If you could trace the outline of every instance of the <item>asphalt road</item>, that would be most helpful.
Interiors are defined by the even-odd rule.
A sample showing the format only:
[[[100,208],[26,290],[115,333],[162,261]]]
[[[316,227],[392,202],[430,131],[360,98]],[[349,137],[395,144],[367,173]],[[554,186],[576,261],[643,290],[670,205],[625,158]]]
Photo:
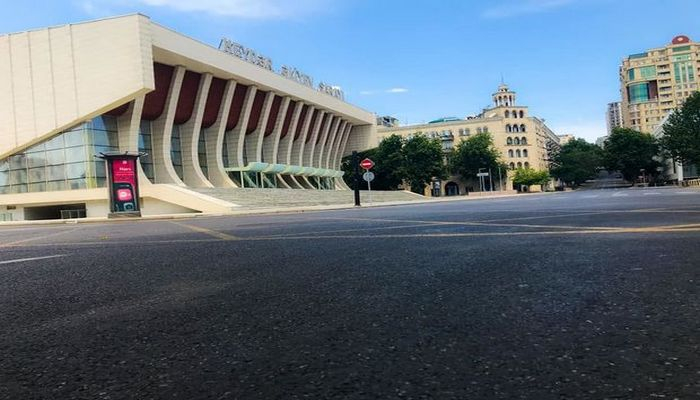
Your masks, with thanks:
[[[0,399],[667,399],[700,399],[700,190],[632,189],[524,196],[512,198],[281,215],[0,228]]]

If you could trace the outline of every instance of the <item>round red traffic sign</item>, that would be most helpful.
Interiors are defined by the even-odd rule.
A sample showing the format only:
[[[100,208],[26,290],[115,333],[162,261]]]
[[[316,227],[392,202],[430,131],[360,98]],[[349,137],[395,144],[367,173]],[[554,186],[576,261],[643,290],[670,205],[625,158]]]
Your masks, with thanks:
[[[375,164],[371,159],[367,158],[366,158],[362,160],[359,165],[364,169],[368,170],[372,168]]]

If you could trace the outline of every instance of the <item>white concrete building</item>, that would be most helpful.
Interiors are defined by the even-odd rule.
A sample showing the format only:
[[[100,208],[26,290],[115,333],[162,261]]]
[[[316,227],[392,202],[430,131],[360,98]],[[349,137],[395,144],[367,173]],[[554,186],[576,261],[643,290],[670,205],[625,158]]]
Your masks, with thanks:
[[[142,152],[139,170],[143,214],[228,210],[232,205],[196,192],[196,188],[268,187],[337,190],[348,189],[341,178],[341,157],[351,151],[369,148],[376,128],[375,115],[345,102],[337,88],[326,84],[314,85],[312,79],[290,67],[274,68],[270,59],[225,39],[217,48],[179,34],[139,14],[9,34],[0,36],[0,219],[29,220],[61,208],[77,208],[89,216],[104,216],[109,212],[104,162],[93,157],[101,151]]]

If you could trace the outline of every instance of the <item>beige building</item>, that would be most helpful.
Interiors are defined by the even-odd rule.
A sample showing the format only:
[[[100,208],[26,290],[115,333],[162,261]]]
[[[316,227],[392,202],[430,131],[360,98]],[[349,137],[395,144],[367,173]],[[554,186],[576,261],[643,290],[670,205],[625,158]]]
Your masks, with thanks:
[[[448,151],[460,142],[475,134],[484,132],[492,135],[496,147],[500,152],[503,160],[509,167],[509,171],[503,171],[500,179],[497,171],[492,171],[494,179],[494,190],[507,190],[512,189],[510,178],[516,168],[549,169],[551,152],[559,147],[559,137],[550,130],[542,119],[530,115],[528,106],[517,105],[517,94],[506,85],[501,85],[492,96],[493,106],[487,109],[477,116],[463,119],[453,118],[442,118],[426,124],[403,126],[391,128],[378,127],[376,146],[383,139],[393,134],[408,138],[421,134],[442,140],[444,149]],[[441,185],[442,195],[464,194],[468,188],[470,192],[479,190],[479,184],[472,180],[464,181],[454,175]],[[499,180],[503,181],[503,187],[498,188]]]
[[[631,55],[624,59],[620,68],[620,74],[622,105],[622,123],[624,127],[633,129],[643,132],[651,133],[671,111],[680,106],[689,95],[698,89],[698,81],[700,77],[700,44],[693,41],[686,36],[681,35],[674,38],[670,44],[664,47],[652,49],[642,53]]]
[[[142,14],[0,35],[0,221],[58,217],[58,211],[70,210],[81,216],[104,216],[110,213],[104,161],[93,156],[101,152],[141,152],[139,175],[143,215],[185,212],[225,212],[236,205],[208,196],[206,189],[251,187],[341,190],[348,188],[341,178],[340,164],[343,154],[368,148],[375,134],[375,115],[345,102],[339,88],[321,83],[316,86],[311,78],[292,67],[274,68],[271,60],[226,38],[215,48],[154,23]]]

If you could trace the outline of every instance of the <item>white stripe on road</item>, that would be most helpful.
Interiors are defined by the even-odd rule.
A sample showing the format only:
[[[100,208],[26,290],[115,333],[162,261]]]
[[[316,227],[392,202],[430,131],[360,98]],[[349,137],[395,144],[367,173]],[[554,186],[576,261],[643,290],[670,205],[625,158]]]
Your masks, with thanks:
[[[644,192],[643,195],[661,195],[661,193],[657,192]]]
[[[627,193],[617,192],[613,194],[612,197],[626,197],[630,195]]]
[[[39,257],[25,258],[12,260],[0,261],[0,264],[8,264],[22,262],[38,260],[55,258],[67,256],[64,254],[59,254],[57,255],[45,256]]]

